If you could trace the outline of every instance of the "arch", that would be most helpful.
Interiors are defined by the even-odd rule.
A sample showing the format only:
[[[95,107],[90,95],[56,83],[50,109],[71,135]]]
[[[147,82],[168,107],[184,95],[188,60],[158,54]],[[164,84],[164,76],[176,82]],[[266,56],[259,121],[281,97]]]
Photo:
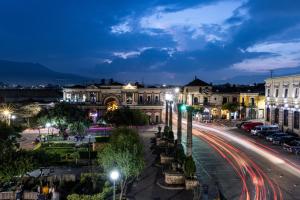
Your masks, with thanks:
[[[115,96],[109,96],[105,98],[104,97],[103,104],[104,105],[106,106],[109,102],[116,101],[116,102],[119,106],[120,102],[119,104],[119,99]]]

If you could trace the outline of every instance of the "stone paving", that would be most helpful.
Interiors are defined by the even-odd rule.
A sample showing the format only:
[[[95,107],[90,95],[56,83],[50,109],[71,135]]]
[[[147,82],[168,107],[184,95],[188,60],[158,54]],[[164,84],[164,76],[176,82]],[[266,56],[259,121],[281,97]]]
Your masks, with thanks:
[[[140,177],[139,180],[134,183],[128,195],[128,199],[133,200],[188,200],[193,199],[193,192],[184,190],[171,190],[163,189],[157,185],[157,181],[161,176],[160,169],[154,165],[155,161],[156,155],[153,155],[150,149],[151,143],[149,138],[154,137],[154,134],[157,129],[156,128],[151,130],[140,132],[140,135],[144,145],[145,153],[145,160],[146,164],[145,168]]]

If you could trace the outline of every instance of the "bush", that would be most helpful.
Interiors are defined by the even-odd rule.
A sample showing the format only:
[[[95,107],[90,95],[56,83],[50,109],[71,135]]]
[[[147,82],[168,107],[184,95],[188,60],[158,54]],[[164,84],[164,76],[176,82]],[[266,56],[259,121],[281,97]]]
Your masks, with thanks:
[[[89,157],[89,155],[91,160],[92,159],[96,159],[97,157],[97,152],[91,151],[90,152],[90,156],[89,154],[89,151],[79,151],[79,155],[80,159],[89,159]]]
[[[193,178],[195,176],[196,170],[196,166],[192,156],[188,156],[190,157],[186,157],[184,164],[184,170],[185,176],[189,178]]]
[[[62,148],[71,147],[75,147],[75,143],[71,143],[57,142],[50,142],[46,143],[42,143],[42,147],[64,147]]]
[[[105,143],[109,142],[110,138],[111,137],[107,137],[97,136],[96,138],[95,136],[95,141],[99,143]]]

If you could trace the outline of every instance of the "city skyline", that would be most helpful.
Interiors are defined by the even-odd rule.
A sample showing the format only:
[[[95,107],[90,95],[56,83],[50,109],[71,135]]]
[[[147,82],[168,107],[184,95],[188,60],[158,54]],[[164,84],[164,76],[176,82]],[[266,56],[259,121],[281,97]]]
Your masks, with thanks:
[[[58,72],[69,73],[95,78],[113,78],[121,81],[132,80],[143,81],[147,83],[162,82],[162,76],[166,83],[181,84],[189,82],[195,75],[208,82],[224,81],[235,82],[243,82],[251,78],[260,82],[269,75],[269,70],[274,70],[277,75],[300,72],[299,35],[300,3],[296,1],[289,2],[248,0],[238,1],[233,0],[211,1],[138,1],[123,2],[111,1],[70,2],[66,1],[18,1],[0,1],[0,40],[2,44],[0,48],[1,60],[38,63]]]

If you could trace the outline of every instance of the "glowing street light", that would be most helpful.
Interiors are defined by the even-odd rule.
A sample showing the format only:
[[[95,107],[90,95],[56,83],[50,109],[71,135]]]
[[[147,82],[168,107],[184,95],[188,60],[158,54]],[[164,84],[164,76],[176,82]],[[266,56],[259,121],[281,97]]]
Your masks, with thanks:
[[[174,89],[175,93],[179,93],[180,92],[180,88],[177,87]]]
[[[166,93],[165,95],[165,99],[168,101],[172,101],[173,99],[173,95],[169,93]]]
[[[15,120],[16,118],[15,114],[14,116],[13,114],[11,117],[12,120]]]
[[[49,128],[51,127],[51,123],[47,122],[45,126],[48,130],[48,137],[49,135]]]
[[[118,170],[114,170],[110,172],[110,178],[113,182],[113,200],[115,200],[115,197],[116,193],[115,195],[116,191],[115,186],[115,182],[119,179],[120,175],[119,171]]]

